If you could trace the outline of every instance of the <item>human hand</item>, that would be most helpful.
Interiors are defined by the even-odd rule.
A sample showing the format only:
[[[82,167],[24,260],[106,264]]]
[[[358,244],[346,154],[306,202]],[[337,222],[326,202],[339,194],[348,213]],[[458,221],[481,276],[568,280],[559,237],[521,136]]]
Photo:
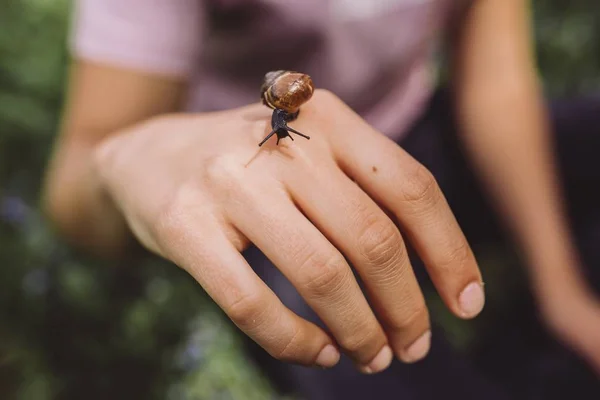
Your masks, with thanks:
[[[331,367],[338,362],[340,346],[365,374],[386,369],[394,355],[406,362],[414,362],[426,356],[430,345],[430,327],[427,307],[413,272],[397,221],[426,265],[434,284],[450,310],[459,317],[472,318],[482,310],[484,301],[480,272],[469,246],[432,175],[392,141],[376,131],[332,94],[318,90],[291,126],[311,136],[311,141],[283,139],[277,147],[273,139],[260,148],[256,145],[270,132],[270,110],[259,104],[219,113],[165,116],[114,134],[98,147],[93,163],[101,183],[139,241],[149,250],[174,262],[193,276],[239,328],[277,359],[308,365]],[[279,268],[328,327],[331,334],[291,312],[255,274],[240,253],[252,242]],[[354,277],[349,262],[365,282],[370,305]]]

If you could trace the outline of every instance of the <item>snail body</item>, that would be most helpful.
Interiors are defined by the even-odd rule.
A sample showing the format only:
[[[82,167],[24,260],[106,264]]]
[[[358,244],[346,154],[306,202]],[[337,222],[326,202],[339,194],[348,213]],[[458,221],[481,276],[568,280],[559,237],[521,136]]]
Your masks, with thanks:
[[[264,81],[261,87],[261,96],[263,103],[270,108],[282,110],[290,114],[296,114],[302,105],[311,99],[314,92],[314,83],[309,75],[293,71],[278,70],[270,72],[265,75]]]
[[[263,104],[273,109],[273,112],[271,121],[272,131],[258,146],[262,146],[272,135],[277,135],[277,145],[282,138],[288,137],[292,140],[294,140],[290,132],[310,140],[310,137],[288,126],[288,122],[294,121],[298,117],[301,106],[311,99],[314,92],[314,83],[309,75],[293,71],[278,70],[270,72],[266,74],[261,89],[261,97]]]

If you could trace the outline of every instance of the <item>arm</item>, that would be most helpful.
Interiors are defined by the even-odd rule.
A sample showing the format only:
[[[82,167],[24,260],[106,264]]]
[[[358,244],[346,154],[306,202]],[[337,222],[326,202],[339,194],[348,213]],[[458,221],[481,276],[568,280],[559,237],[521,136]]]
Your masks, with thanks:
[[[568,230],[565,220],[550,139],[548,122],[533,58],[527,2],[519,0],[477,0],[469,11],[455,46],[454,81],[458,117],[462,126],[462,137],[474,164],[522,246],[538,289],[551,288],[553,284],[572,277],[572,267],[577,261],[570,243]]]
[[[67,102],[60,132],[48,168],[42,202],[44,208],[58,230],[72,243],[98,255],[107,256],[119,256],[129,249],[133,241],[129,229],[100,184],[95,170],[90,162],[94,150],[98,144],[112,134],[126,127],[155,116],[178,110],[184,86],[183,80],[159,75],[152,75],[125,69],[100,65],[83,61],[76,61],[71,69]]]
[[[74,14],[70,47],[75,59],[71,68],[67,100],[60,133],[48,169],[43,196],[43,206],[58,229],[70,242],[98,255],[106,256],[131,255],[133,240],[123,218],[99,183],[97,173],[92,166],[92,154],[99,144],[122,129],[158,115],[178,110],[187,79],[193,69],[200,46],[204,21],[203,3],[196,0],[157,0],[150,8],[145,0],[76,0],[74,4]]]
[[[524,254],[540,305],[550,325],[569,342],[587,355],[594,353],[595,363],[600,361],[598,349],[593,343],[600,326],[597,304],[590,300],[578,267],[579,261],[571,238],[562,200],[545,107],[537,75],[531,40],[528,2],[519,0],[477,0],[470,9],[457,35],[454,50],[454,76],[456,103],[462,138],[473,164],[516,238]]]

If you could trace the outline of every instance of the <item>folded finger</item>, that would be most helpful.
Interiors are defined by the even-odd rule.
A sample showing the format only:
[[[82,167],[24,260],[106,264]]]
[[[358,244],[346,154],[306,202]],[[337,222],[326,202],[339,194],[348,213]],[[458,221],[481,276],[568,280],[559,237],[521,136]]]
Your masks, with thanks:
[[[297,363],[304,365],[317,365],[323,367],[333,367],[339,360],[339,353],[334,341],[326,332],[312,323],[301,318],[286,307],[280,300],[255,273],[243,257],[222,232],[222,228],[218,222],[210,222],[210,218],[195,218],[194,211],[190,212],[186,209],[182,212],[176,211],[163,218],[158,233],[160,246],[165,255],[193,276],[236,325],[271,355],[279,360]]]

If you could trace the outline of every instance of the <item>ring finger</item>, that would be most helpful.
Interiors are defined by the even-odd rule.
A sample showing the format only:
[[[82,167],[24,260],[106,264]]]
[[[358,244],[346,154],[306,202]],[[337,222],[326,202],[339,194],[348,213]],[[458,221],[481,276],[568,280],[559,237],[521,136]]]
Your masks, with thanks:
[[[339,344],[365,373],[375,373],[387,368],[393,357],[392,351],[387,344],[387,338],[355,279],[351,269],[343,256],[327,239],[296,207],[283,188],[270,187],[259,189],[247,189],[243,196],[244,202],[229,202],[225,208],[231,222],[273,262],[292,283],[301,295],[329,328]]]

